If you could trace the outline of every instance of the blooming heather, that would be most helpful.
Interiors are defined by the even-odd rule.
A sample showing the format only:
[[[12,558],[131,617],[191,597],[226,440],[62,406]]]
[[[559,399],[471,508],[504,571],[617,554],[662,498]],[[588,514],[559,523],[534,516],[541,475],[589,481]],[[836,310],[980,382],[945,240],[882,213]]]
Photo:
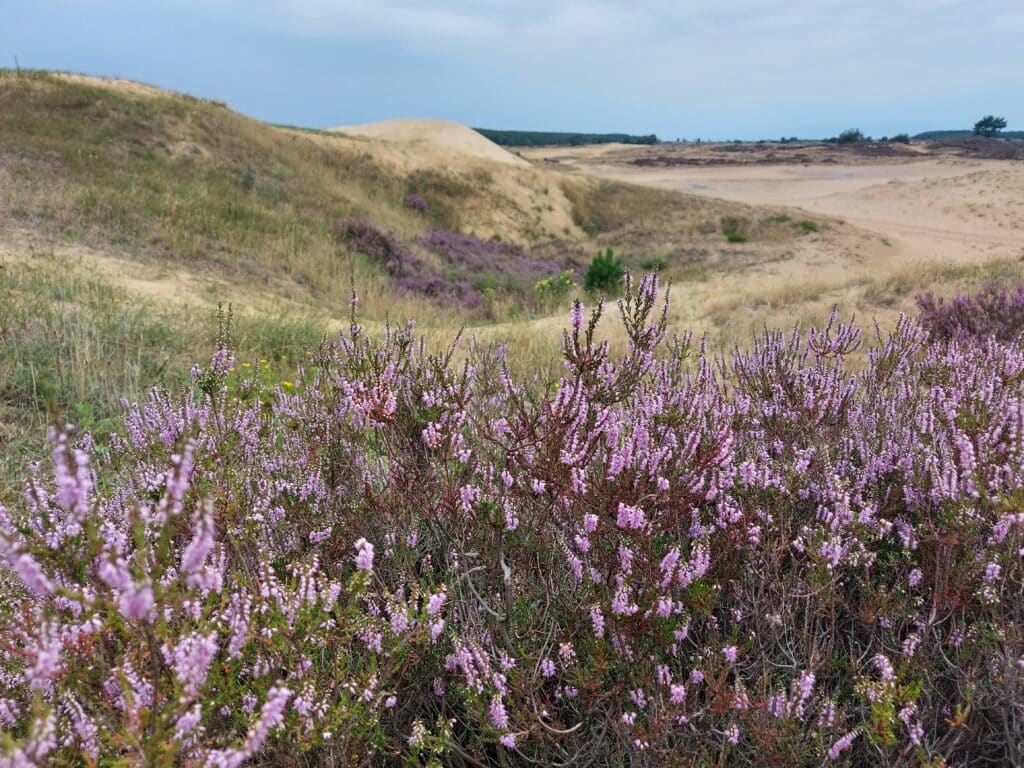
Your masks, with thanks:
[[[598,309],[574,305],[563,339],[564,368],[555,380],[515,380],[498,349],[480,344],[438,355],[405,328],[388,327],[375,338],[354,322],[291,376],[300,386],[269,388],[244,380],[222,348],[185,393],[154,391],[125,414],[123,429],[101,441],[55,431],[49,460],[29,476],[23,502],[0,512],[0,557],[23,588],[4,597],[0,636],[0,764],[272,765],[294,761],[428,764],[466,754],[486,764],[667,765],[683,756],[695,765],[967,765],[1024,764],[1011,724],[1019,722],[1024,658],[1024,337],[1002,334],[934,333],[909,317],[867,343],[858,327],[833,316],[820,328],[786,334],[769,331],[724,359],[667,336],[667,305],[655,277],[630,282],[617,308],[628,341],[619,357],[599,337]],[[384,260],[406,257],[372,232],[352,231]]]

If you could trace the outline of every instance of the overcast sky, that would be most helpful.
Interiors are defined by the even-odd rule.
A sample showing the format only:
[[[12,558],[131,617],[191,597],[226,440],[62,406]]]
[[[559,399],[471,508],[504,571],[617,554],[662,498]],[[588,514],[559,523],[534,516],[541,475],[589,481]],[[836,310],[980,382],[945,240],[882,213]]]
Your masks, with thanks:
[[[0,0],[0,66],[21,66],[121,76],[228,102],[235,109],[268,121],[323,127],[398,117],[441,117],[481,127],[547,130],[654,132],[662,138],[823,137],[855,126],[872,135],[970,126],[985,113],[1005,114],[1012,128],[1024,129],[1024,0],[520,0]]]

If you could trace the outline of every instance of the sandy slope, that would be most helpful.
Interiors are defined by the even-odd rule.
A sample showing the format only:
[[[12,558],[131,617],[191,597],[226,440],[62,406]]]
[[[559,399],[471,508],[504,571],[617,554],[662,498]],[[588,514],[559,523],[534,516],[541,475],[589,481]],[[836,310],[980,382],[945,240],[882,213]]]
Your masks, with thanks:
[[[432,161],[442,165],[453,158],[468,157],[518,167],[529,167],[529,163],[495,144],[470,128],[454,122],[435,119],[396,119],[360,125],[338,127],[329,130],[350,135],[367,137],[410,146],[423,155],[423,161]]]
[[[914,162],[849,165],[749,165],[693,167],[639,167],[622,164],[581,163],[577,166],[589,174],[759,205],[788,206],[835,217],[884,237],[902,261],[938,259],[962,264],[1024,255],[1024,163],[986,160],[928,159]]]

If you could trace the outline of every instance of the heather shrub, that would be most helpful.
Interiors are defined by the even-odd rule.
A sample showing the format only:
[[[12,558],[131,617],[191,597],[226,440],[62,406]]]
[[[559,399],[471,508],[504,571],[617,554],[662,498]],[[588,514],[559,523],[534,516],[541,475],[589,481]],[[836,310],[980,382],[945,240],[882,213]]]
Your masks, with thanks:
[[[428,209],[428,205],[426,200],[421,194],[413,193],[406,196],[404,203],[405,207],[422,214],[426,213]]]
[[[575,304],[563,339],[564,375],[553,382],[514,381],[495,347],[430,351],[405,327],[371,340],[356,323],[317,353],[291,386],[271,389],[235,368],[225,347],[182,394],[156,391],[127,413],[123,431],[108,438],[53,436],[52,460],[27,480],[25,504],[0,513],[0,550],[24,590],[9,601],[15,620],[0,626],[0,754],[16,765],[109,762],[190,765],[392,763],[622,765],[976,765],[1020,763],[1024,719],[1024,342],[993,337],[967,343],[935,339],[910,319],[874,341],[864,367],[845,364],[863,343],[859,329],[831,318],[824,328],[788,335],[767,332],[750,349],[716,361],[684,337],[669,339],[656,276],[635,285],[627,276],[618,308],[629,346],[619,358],[596,335],[602,308]]]
[[[966,343],[990,337],[1009,342],[1024,333],[1024,285],[1018,286],[1012,293],[1000,286],[990,285],[973,296],[959,295],[948,301],[931,293],[919,295],[916,299],[920,312],[920,321],[925,330],[934,338],[943,340],[958,339]]]
[[[392,279],[395,286],[401,293],[426,296],[444,304],[458,305],[471,310],[483,304],[481,293],[460,278],[449,279],[437,273],[423,258],[393,236],[362,220],[348,219],[333,223],[332,228],[337,238],[350,250],[364,255],[383,268]]]
[[[467,280],[479,289],[488,288],[525,296],[534,284],[538,276],[555,276],[568,265],[567,257],[539,258],[527,253],[521,245],[493,238],[485,240],[472,235],[434,228],[414,239],[416,243],[432,251],[439,256],[447,272]]]

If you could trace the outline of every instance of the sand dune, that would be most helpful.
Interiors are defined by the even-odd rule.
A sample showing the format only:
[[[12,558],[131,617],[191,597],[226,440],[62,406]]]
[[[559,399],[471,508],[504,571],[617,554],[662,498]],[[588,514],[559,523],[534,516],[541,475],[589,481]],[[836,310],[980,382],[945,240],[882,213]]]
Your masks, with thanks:
[[[803,165],[797,164],[682,167],[640,167],[623,163],[583,161],[577,166],[588,174],[756,205],[789,206],[814,214],[832,216],[877,234],[893,245],[886,258],[903,262],[937,259],[947,262],[969,264],[998,257],[1011,258],[1024,254],[1024,164],[1006,161],[944,158],[895,163],[889,162],[849,165]]]
[[[360,125],[338,127],[329,130],[350,135],[379,139],[394,143],[411,145],[418,151],[426,152],[442,161],[460,156],[520,167],[529,167],[529,163],[497,145],[471,129],[458,123],[436,119],[396,119]]]

